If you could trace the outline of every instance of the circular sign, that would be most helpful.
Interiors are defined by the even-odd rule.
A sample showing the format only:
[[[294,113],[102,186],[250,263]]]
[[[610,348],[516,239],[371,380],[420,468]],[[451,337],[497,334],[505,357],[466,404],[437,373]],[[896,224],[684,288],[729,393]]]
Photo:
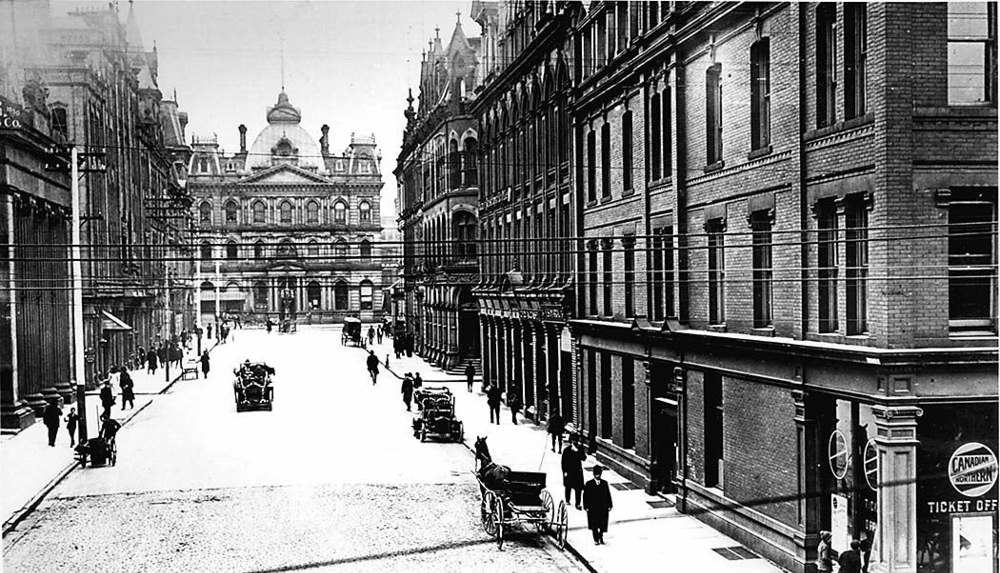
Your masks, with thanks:
[[[968,497],[978,497],[989,491],[997,481],[998,463],[996,456],[987,446],[976,442],[972,442],[961,445],[952,455],[948,467],[948,476],[951,483],[958,492]]]
[[[865,446],[863,458],[865,478],[867,485],[874,491],[878,491],[878,450],[874,439],[869,439]]]
[[[840,430],[836,430],[831,434],[828,446],[828,456],[830,468],[835,478],[839,479],[843,479],[847,473],[849,456],[847,441],[845,435]]]

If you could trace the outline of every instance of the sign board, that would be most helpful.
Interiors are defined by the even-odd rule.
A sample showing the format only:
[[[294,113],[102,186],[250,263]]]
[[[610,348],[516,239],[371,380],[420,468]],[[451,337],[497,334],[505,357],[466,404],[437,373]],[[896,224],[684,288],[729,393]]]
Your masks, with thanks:
[[[864,450],[863,458],[865,478],[868,487],[874,491],[878,491],[878,449],[874,439],[870,439],[867,443]]]
[[[843,432],[836,430],[831,434],[828,446],[828,456],[830,469],[834,477],[838,479],[843,479],[847,473],[849,456],[849,451],[846,438]]]
[[[106,159],[106,154],[102,153],[78,153],[78,168],[80,172],[105,172],[107,168]]]
[[[848,529],[848,501],[847,497],[836,494],[831,494],[831,519],[832,547],[839,552],[849,549],[850,539]]]
[[[997,480],[998,462],[994,453],[986,446],[977,442],[969,442],[957,448],[950,458],[948,466],[948,477],[953,487],[960,493],[968,497],[978,497],[991,490]]]

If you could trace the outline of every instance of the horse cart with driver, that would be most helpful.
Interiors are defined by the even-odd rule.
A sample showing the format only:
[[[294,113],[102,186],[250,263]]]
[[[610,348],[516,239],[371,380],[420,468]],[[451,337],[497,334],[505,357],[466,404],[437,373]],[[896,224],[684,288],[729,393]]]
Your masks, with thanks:
[[[265,409],[269,411],[273,409],[273,393],[272,378],[275,372],[274,368],[262,362],[251,362],[247,360],[238,368],[234,370],[235,377],[233,385],[237,412],[241,412],[248,409]]]
[[[362,325],[361,320],[355,317],[346,317],[344,320],[342,334],[342,345],[346,345],[350,343],[354,346],[363,346]]]
[[[415,392],[415,395],[420,413],[412,419],[413,436],[424,442],[430,437],[446,438],[456,442],[461,442],[464,438],[464,424],[455,418],[455,398],[447,387],[431,388],[422,388]]]
[[[514,527],[526,530],[532,526],[537,532],[551,534],[560,549],[564,548],[568,531],[568,510],[564,501],[555,506],[551,495],[546,489],[546,473],[516,471],[493,462],[485,445],[485,438],[478,438],[476,442],[476,456],[481,465],[474,473],[481,489],[481,520],[484,531],[496,540],[498,547],[502,549],[505,533]]]

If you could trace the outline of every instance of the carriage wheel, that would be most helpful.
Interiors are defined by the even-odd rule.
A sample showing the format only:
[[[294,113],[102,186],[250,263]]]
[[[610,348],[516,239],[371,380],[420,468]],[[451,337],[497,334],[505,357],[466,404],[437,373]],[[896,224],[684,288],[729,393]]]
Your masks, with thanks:
[[[457,437],[456,441],[460,443],[464,441],[464,423],[460,422],[459,421],[458,428],[456,433]]]
[[[112,441],[110,457],[110,465],[115,467],[117,459],[117,446],[116,441]]]
[[[421,429],[421,433],[420,438],[421,442],[426,442],[427,438],[427,432],[426,425],[423,425]]]
[[[496,536],[498,548],[502,550],[504,538],[504,514],[503,503],[500,497],[494,494],[493,499],[493,511],[494,519],[497,525],[497,529]]]
[[[481,519],[483,528],[485,533],[492,537],[496,536],[498,525],[493,512],[493,506],[496,495],[491,491],[484,491],[481,503]]]
[[[537,529],[541,532],[552,532],[551,526],[555,519],[554,503],[551,495],[548,490],[541,490],[540,497],[541,505],[545,508],[543,520],[536,523]]]
[[[556,511],[553,526],[557,546],[561,549],[565,548],[568,532],[568,512],[567,507],[564,501],[560,501],[559,505]]]

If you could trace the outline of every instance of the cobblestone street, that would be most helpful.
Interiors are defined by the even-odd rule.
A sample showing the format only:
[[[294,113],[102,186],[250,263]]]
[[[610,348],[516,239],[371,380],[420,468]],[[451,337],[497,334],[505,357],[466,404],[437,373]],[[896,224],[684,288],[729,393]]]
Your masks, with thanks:
[[[294,335],[268,335],[261,331],[235,331],[236,340],[215,349],[209,379],[179,382],[124,429],[119,438],[119,461],[117,467],[76,469],[8,540],[3,562],[7,571],[210,571],[445,571],[579,571],[570,557],[535,535],[514,535],[501,553],[483,532],[479,522],[479,489],[471,474],[472,456],[461,444],[415,442],[409,430],[410,417],[398,397],[398,382],[386,374],[374,388],[365,378],[363,350],[340,345],[339,329],[304,329]],[[266,361],[276,367],[274,412],[235,412],[231,388],[232,369],[246,357]]]

